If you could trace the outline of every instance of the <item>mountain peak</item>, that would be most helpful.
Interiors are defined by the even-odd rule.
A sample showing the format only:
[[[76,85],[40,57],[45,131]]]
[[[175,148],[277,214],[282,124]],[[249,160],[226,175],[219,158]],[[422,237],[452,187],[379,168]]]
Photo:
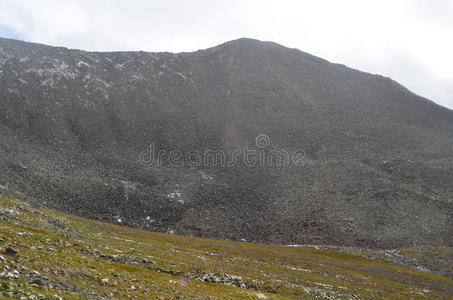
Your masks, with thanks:
[[[240,38],[223,43],[213,48],[220,47],[218,48],[225,47],[245,47],[243,48],[250,47],[278,47],[284,49],[288,49],[288,48],[282,45],[273,42],[267,41],[263,41],[256,39],[244,37]]]

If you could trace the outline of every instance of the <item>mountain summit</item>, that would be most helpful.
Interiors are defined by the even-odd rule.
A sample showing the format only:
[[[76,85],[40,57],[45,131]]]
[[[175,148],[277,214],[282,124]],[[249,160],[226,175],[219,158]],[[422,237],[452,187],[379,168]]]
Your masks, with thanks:
[[[188,53],[113,52],[87,52],[5,39],[0,39],[0,187],[3,194],[21,192],[28,202],[88,217],[153,230],[201,236],[278,243],[356,245],[371,247],[392,247],[414,245],[453,245],[453,185],[453,112],[411,92],[391,79],[354,70],[278,44],[247,39],[235,40],[209,49]],[[248,161],[242,154],[248,151],[257,154],[255,161]]]

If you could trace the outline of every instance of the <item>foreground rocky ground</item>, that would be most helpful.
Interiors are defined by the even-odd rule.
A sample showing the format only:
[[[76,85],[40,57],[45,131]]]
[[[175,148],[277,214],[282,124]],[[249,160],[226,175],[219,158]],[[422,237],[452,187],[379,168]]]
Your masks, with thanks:
[[[0,298],[13,299],[428,299],[451,299],[453,295],[453,279],[433,273],[440,272],[451,276],[451,249],[441,248],[408,249],[388,251],[366,250],[355,248],[339,248],[335,252],[324,247],[280,246],[264,245],[230,241],[189,237],[143,231],[85,219],[49,210],[33,208],[24,202],[7,198],[0,198],[0,294]],[[362,256],[374,257],[373,261]]]

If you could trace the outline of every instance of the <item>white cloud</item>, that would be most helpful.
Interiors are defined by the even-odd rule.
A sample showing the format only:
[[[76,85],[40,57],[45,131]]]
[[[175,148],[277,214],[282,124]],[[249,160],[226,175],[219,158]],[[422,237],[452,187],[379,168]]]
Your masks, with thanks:
[[[149,1],[131,0],[127,1],[103,0],[42,0],[38,1],[16,0],[0,0],[0,25],[7,25],[23,36],[26,40],[89,50],[99,50],[190,51],[207,47],[244,36],[273,41],[311,53],[327,59],[369,72],[382,74],[393,78],[415,92],[453,109],[453,58],[453,0],[329,0],[308,1],[304,0],[233,0]]]

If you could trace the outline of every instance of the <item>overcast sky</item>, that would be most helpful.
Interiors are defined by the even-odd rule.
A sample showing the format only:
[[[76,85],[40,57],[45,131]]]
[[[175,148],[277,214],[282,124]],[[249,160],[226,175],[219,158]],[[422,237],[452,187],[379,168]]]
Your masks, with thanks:
[[[164,0],[160,1],[146,0],[32,0],[0,0],[0,37],[7,37],[48,44],[88,50],[133,50],[182,52],[206,48],[226,41],[243,37],[269,40],[365,71],[391,77],[415,92],[442,105],[453,108],[453,0],[314,0],[310,1],[298,0],[189,0]]]

